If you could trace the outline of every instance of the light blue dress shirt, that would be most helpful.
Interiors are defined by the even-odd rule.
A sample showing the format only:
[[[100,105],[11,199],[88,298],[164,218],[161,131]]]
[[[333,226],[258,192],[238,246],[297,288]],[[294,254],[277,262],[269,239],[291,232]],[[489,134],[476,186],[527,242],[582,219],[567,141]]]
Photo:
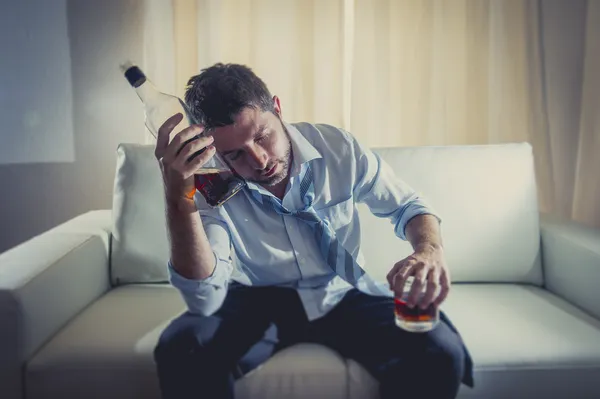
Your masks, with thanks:
[[[245,285],[290,287],[297,290],[309,320],[317,319],[332,309],[352,286],[334,273],[321,254],[314,232],[309,225],[291,216],[283,216],[257,203],[245,190],[237,194],[219,208],[210,208],[199,193],[194,197],[216,261],[216,266],[212,275],[202,280],[190,280],[178,274],[169,262],[170,283],[181,292],[190,312],[210,316],[221,307],[226,295],[228,283],[233,280]],[[299,174],[303,163],[309,163],[313,171],[315,192],[314,207],[318,215],[331,225],[341,243],[357,260],[360,265],[366,265],[360,248],[359,218],[356,203],[365,203],[376,216],[389,218],[396,235],[406,241],[405,228],[410,219],[420,214],[436,214],[413,189],[395,175],[388,164],[367,148],[361,146],[351,134],[329,125],[300,123],[286,125],[291,141],[293,158],[289,182],[281,204],[289,210],[298,210],[303,208],[299,187]],[[259,185],[248,183],[248,189],[271,195]],[[387,282],[383,281],[379,285],[387,287]],[[393,292],[386,288],[390,297]]]

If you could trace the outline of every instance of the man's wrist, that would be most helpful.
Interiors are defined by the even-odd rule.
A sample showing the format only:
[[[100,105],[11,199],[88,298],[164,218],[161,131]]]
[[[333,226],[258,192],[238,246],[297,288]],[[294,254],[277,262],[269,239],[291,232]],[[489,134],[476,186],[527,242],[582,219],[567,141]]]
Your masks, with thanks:
[[[181,197],[174,197],[166,196],[166,204],[169,209],[178,213],[187,214],[194,213],[198,211],[196,204],[193,198]]]
[[[420,242],[416,244],[413,248],[415,252],[435,252],[443,250],[443,247],[441,243],[430,241],[423,241],[425,242]]]

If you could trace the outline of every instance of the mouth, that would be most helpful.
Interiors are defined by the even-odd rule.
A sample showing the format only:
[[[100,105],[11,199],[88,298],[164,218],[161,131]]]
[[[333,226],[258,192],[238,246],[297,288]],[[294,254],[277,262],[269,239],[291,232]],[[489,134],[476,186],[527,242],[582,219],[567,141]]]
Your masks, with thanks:
[[[262,175],[265,177],[270,177],[275,173],[277,166],[277,164],[275,164],[274,166],[265,173]]]

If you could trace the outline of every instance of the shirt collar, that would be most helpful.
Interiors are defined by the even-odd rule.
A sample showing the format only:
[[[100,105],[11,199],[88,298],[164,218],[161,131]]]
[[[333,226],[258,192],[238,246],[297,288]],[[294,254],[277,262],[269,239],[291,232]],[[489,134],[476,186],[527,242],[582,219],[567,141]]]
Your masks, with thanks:
[[[292,166],[290,172],[291,177],[299,175],[303,165],[315,159],[323,158],[317,150],[304,136],[295,126],[284,122],[284,124],[289,134],[291,143],[293,158]]]

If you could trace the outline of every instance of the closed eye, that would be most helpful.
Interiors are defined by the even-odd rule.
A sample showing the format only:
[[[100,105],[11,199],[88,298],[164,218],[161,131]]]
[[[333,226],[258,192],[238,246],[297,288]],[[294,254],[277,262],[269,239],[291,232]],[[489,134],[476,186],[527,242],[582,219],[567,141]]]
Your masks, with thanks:
[[[240,154],[241,156],[241,151],[237,151],[231,154],[228,154],[228,158],[233,161],[239,158]]]

